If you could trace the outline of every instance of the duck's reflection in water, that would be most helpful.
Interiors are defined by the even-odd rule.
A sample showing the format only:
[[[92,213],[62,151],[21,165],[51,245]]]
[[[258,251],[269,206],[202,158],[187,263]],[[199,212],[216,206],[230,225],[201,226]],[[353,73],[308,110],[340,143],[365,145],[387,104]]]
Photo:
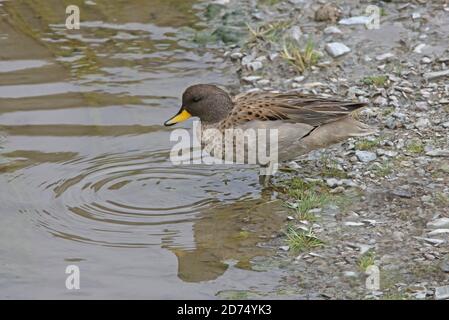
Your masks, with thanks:
[[[200,217],[193,227],[193,231],[196,249],[187,249],[169,248],[178,258],[178,277],[187,282],[196,282],[212,280],[216,279],[225,273],[231,263],[235,263],[236,267],[247,269],[251,269],[251,259],[257,256],[262,256],[272,253],[272,249],[262,245],[270,239],[280,228],[282,223],[285,219],[285,210],[279,200],[259,199],[242,200],[232,204],[219,206],[200,213]]]

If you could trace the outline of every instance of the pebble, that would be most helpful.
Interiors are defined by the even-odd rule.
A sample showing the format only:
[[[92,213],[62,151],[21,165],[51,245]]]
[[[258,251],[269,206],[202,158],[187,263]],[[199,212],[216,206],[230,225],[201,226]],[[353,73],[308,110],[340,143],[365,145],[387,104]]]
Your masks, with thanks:
[[[415,239],[424,241],[434,245],[439,245],[446,242],[445,240],[433,238],[418,237],[414,237]]]
[[[384,156],[382,155],[389,157],[395,157],[399,154],[398,153],[397,151],[381,149],[377,149],[376,152],[378,156]]]
[[[440,229],[449,228],[449,218],[447,218],[443,217],[445,218],[441,218],[428,222],[427,224],[427,228],[432,229]]]
[[[270,53],[268,57],[270,61],[273,61],[280,55],[276,52],[272,53]]]
[[[243,54],[239,52],[235,52],[230,55],[231,59],[236,60],[238,60],[242,58],[243,56]]]
[[[385,53],[383,54],[382,54],[378,56],[376,56],[376,60],[379,61],[390,60],[396,56],[392,53]]]
[[[280,246],[279,249],[283,251],[289,251],[290,247],[289,249],[289,246]]]
[[[419,19],[421,18],[421,14],[419,12],[416,12],[412,13],[412,19],[415,20]]]
[[[414,51],[416,53],[422,54],[420,53],[422,53],[422,49],[427,45],[422,43],[418,45],[414,48],[413,52]]]
[[[429,236],[431,236],[443,234],[449,234],[449,229],[436,229],[428,233]]]
[[[342,31],[338,28],[334,26],[328,26],[330,27],[326,27],[323,32],[326,34],[342,34]]]
[[[369,162],[376,160],[377,158],[376,154],[373,152],[367,151],[363,151],[357,150],[355,153],[355,154],[359,161],[366,163]]]
[[[356,16],[352,17],[339,20],[339,24],[344,25],[353,25],[364,24],[364,25],[370,22],[371,22],[371,17],[365,16]]]
[[[330,55],[334,58],[338,57],[350,52],[352,50],[351,49],[342,43],[338,42],[333,42],[326,44],[325,49],[328,53]]]
[[[347,221],[349,222],[344,222],[344,225],[347,226],[356,226],[354,227],[360,226],[364,226],[365,224],[361,222],[357,222]]]
[[[445,285],[447,286],[436,287],[435,290],[435,299],[438,300],[444,300],[449,299],[449,285]]]
[[[259,76],[245,76],[247,77],[242,77],[242,80],[247,82],[249,83],[253,83],[261,79],[261,77]]]
[[[431,80],[442,77],[449,76],[449,69],[445,70],[432,72],[424,73],[423,77],[428,80]]]
[[[262,80],[258,80],[257,83],[258,84],[262,86],[265,86],[270,84],[271,82],[270,80],[266,79],[260,79]]]
[[[301,82],[306,78],[303,76],[297,76],[299,77],[295,77],[293,80],[296,82]]]
[[[419,118],[417,122],[416,120],[415,127],[418,129],[423,129],[429,126],[430,124],[430,123],[429,119],[425,118],[420,118],[420,120]]]
[[[390,129],[392,130],[396,128],[397,127],[397,123],[396,119],[392,117],[388,117],[385,121],[385,126]]]
[[[399,188],[391,191],[392,194],[399,197],[404,198],[412,198],[413,195],[412,194],[410,191],[403,189]]]
[[[422,63],[425,64],[430,64],[432,61],[433,60],[428,57],[423,57],[421,60]]]
[[[386,98],[382,96],[379,96],[373,100],[374,104],[378,105],[382,107],[387,106],[388,102],[387,98]]]
[[[248,69],[249,70],[256,71],[262,68],[263,66],[263,65],[262,61],[258,60],[253,60],[253,57],[251,56],[246,56],[242,58],[241,62],[242,66]]]
[[[346,271],[342,274],[346,277],[357,277],[358,275],[358,273],[353,271]]]
[[[449,157],[449,149],[434,149],[429,151],[428,152],[427,150],[426,155],[436,157]]]
[[[417,110],[422,111],[427,111],[428,109],[428,103],[425,101],[417,101],[415,104]]]
[[[338,179],[332,178],[330,178],[326,180],[326,184],[331,188],[337,187],[337,186],[341,185],[341,183],[339,184],[340,181]]]

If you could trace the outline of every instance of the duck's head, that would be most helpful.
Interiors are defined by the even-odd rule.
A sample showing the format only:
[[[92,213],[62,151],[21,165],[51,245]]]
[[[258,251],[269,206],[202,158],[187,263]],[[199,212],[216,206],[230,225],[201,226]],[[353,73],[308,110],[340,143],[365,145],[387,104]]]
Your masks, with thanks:
[[[182,105],[178,113],[163,124],[166,126],[170,126],[188,119],[193,116],[195,117],[199,117],[202,122],[209,123],[215,123],[220,121],[227,117],[233,106],[232,98],[223,90],[213,85],[203,84],[199,84],[188,87],[183,94],[182,99]]]

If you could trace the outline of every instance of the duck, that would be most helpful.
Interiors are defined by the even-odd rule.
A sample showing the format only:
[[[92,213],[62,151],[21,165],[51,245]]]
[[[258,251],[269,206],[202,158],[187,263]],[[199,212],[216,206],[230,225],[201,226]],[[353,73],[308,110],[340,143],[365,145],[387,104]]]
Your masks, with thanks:
[[[279,92],[257,91],[242,93],[232,97],[224,90],[213,84],[197,84],[187,87],[182,96],[182,104],[179,112],[165,122],[164,126],[171,126],[193,117],[199,118],[201,125],[198,133],[203,147],[210,146],[206,150],[215,157],[223,158],[223,148],[217,148],[221,151],[213,155],[211,151],[216,150],[217,144],[222,144],[225,133],[228,129],[276,130],[277,137],[276,146],[277,163],[285,161],[291,161],[313,150],[324,148],[343,141],[349,138],[370,135],[376,132],[375,129],[355,119],[354,112],[366,106],[364,102],[344,100],[340,98],[301,93],[296,91],[288,92]],[[258,142],[247,139],[245,143],[245,151]],[[214,134],[200,134],[209,130]],[[271,174],[267,173],[268,180]],[[267,167],[265,162],[262,166]],[[244,161],[248,161],[247,156]]]

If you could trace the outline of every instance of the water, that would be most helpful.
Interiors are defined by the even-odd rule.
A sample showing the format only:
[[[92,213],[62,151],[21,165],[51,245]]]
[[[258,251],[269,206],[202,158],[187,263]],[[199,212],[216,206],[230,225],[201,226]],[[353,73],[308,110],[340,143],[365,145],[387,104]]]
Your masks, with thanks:
[[[227,85],[236,81],[233,71],[212,50],[198,49],[191,41],[193,32],[202,26],[196,15],[196,1],[95,1],[81,6],[81,30],[65,30],[65,7],[61,1],[0,1],[0,298],[215,298],[219,292],[230,290],[255,290],[268,292],[275,289],[279,279],[277,272],[257,272],[252,270],[251,258],[270,253],[258,245],[279,228],[282,217],[280,204],[262,198],[255,168],[198,165],[174,166],[169,161],[170,131],[161,124],[179,109],[180,95],[187,85],[200,82]],[[81,273],[81,290],[70,291],[65,288],[65,268],[72,263],[80,267]]]

